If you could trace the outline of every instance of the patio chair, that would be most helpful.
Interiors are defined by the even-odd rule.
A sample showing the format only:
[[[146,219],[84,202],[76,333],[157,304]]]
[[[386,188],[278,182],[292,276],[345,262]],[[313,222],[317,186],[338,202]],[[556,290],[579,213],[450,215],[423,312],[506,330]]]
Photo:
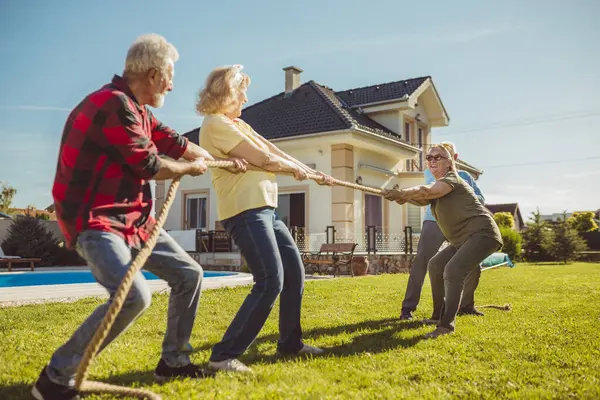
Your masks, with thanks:
[[[13,264],[20,263],[28,263],[32,271],[36,270],[35,269],[35,263],[42,260],[39,258],[22,258],[18,256],[9,256],[5,255],[1,247],[0,248],[0,265],[7,264],[8,272],[11,272]]]

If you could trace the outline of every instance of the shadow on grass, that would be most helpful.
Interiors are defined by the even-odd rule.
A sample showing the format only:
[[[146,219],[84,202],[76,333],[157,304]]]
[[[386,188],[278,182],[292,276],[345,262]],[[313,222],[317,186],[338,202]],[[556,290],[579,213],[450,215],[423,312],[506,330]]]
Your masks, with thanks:
[[[326,336],[335,336],[346,333],[353,333],[359,331],[372,331],[353,337],[351,341],[333,347],[325,348],[326,356],[346,357],[364,353],[376,354],[399,348],[407,348],[413,346],[423,339],[423,335],[418,335],[407,338],[402,338],[395,336],[398,332],[411,329],[416,329],[423,326],[419,321],[401,321],[395,317],[386,319],[361,321],[357,323],[312,329],[303,333],[304,338],[316,339]],[[257,361],[268,363],[284,361],[288,358],[276,354],[266,355],[258,351],[258,345],[267,342],[276,342],[279,338],[277,333],[264,336],[260,336],[241,358],[245,362],[251,363]],[[193,350],[196,352],[210,350],[212,345],[206,344]]]
[[[423,335],[418,335],[407,338],[396,337],[398,332],[421,327],[421,323],[417,321],[401,321],[395,317],[386,319],[361,321],[357,323],[312,329],[304,332],[303,337],[315,340],[321,337],[365,331],[371,331],[352,337],[351,341],[333,347],[323,348],[326,352],[323,356],[345,357],[365,353],[376,354],[400,348],[408,348],[413,346],[423,339]],[[152,369],[145,371],[133,371],[123,374],[111,376],[107,379],[99,379],[103,382],[130,387],[143,387],[150,386],[155,383]],[[284,363],[296,356],[287,357],[276,354],[266,355],[258,350],[258,346],[253,345],[241,358],[246,363],[250,364],[258,362],[270,364]],[[18,383],[9,386],[0,386],[0,399],[31,399],[31,390],[32,384]],[[275,342],[279,339],[277,334],[258,337],[254,344],[259,344],[267,342]],[[195,348],[193,352],[205,351],[211,349],[212,345],[207,344],[201,347]]]
[[[114,375],[107,378],[97,378],[92,376],[88,379],[93,380],[97,380],[101,382],[127,387],[146,388],[151,386],[156,383],[153,370],[147,370],[145,371],[137,370],[118,375]],[[16,400],[25,399],[29,400],[32,399],[31,391],[33,384],[18,383],[8,386],[0,386],[0,399],[7,399]],[[109,395],[102,395],[102,398],[116,398]],[[211,377],[202,379],[213,379]]]
[[[29,400],[33,398],[31,392],[32,384],[18,383],[9,386],[7,385],[0,385],[0,399],[14,399],[16,400],[21,399],[25,399]]]

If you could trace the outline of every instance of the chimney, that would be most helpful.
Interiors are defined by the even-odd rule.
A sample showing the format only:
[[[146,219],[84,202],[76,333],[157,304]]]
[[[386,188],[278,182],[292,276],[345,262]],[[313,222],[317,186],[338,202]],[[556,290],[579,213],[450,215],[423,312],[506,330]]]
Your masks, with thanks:
[[[285,93],[290,93],[300,86],[300,76],[303,70],[294,66],[290,66],[282,69],[285,71]]]

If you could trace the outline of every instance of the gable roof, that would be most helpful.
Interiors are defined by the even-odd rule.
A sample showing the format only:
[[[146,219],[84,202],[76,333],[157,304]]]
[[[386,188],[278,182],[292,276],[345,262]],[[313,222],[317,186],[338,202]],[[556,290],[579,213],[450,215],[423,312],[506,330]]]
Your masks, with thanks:
[[[477,168],[463,160],[459,158],[456,163],[459,168],[462,169],[472,172],[479,175],[483,174],[483,171]]]
[[[315,133],[327,132],[359,128],[373,134],[396,141],[401,143],[401,136],[350,107],[339,98],[334,91],[311,80],[300,86],[291,93],[281,93],[243,109],[241,118],[267,139],[275,139],[300,136]]]
[[[515,213],[518,206],[518,203],[508,203],[504,204],[487,204],[485,205],[492,213],[505,212],[509,212],[512,216]]]
[[[336,92],[336,95],[346,103],[349,107],[357,107],[361,105],[394,101],[400,100],[407,96],[412,95],[426,80],[432,78],[429,76],[415,78],[369,86]]]

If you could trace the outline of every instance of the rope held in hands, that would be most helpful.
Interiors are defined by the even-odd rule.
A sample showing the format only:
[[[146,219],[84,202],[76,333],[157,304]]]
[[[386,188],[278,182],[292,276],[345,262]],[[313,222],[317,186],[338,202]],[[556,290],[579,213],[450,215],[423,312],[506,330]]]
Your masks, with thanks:
[[[146,242],[133,261],[116,292],[105,316],[87,347],[77,370],[75,385],[76,390],[83,394],[100,393],[109,393],[115,395],[120,395],[152,400],[160,400],[160,396],[148,390],[123,387],[100,382],[87,380],[91,364],[112,327],[115,320],[122,307],[132,285],[134,277],[141,270],[151,253],[163,227],[169,210],[173,202],[181,179],[176,177],[172,182],[165,199],[165,203],[161,209],[155,226]],[[334,179],[334,185],[344,186],[376,194],[381,194],[383,190]],[[236,166],[232,161],[206,161],[206,165],[211,168],[228,168]],[[322,178],[318,175],[309,174],[308,178],[314,180],[318,183],[322,183]]]
[[[148,390],[131,388],[88,380],[90,366],[111,329],[118,314],[121,310],[136,275],[142,268],[151,254],[166,220],[168,212],[175,198],[181,177],[173,179],[166,196],[165,202],[160,211],[155,226],[146,242],[133,261],[116,292],[105,316],[87,347],[77,370],[75,382],[75,389],[82,394],[101,393],[134,397],[142,399],[155,400],[161,400],[160,396]],[[374,194],[381,195],[384,190],[339,180],[333,178],[333,185],[342,186]],[[211,168],[228,168],[236,166],[232,161],[206,161],[206,165]],[[323,184],[321,176],[313,174],[308,174],[307,178]]]

